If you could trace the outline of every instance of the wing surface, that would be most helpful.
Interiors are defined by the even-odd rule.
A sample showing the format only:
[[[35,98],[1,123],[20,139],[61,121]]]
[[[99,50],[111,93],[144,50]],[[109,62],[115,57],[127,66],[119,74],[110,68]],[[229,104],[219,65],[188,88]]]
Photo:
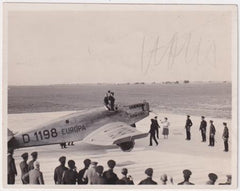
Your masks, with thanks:
[[[86,143],[98,145],[103,145],[103,146],[115,144],[119,144],[123,142],[132,141],[136,139],[142,138],[148,136],[148,133],[144,133],[139,131],[125,123],[121,122],[113,122],[115,123],[110,123],[105,125],[94,131],[86,137],[83,141]]]

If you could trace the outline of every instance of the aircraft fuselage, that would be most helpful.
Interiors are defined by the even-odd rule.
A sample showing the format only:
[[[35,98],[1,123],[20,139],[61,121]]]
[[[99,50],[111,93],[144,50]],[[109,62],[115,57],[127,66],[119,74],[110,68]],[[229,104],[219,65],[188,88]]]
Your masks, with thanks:
[[[80,141],[84,139],[88,135],[97,129],[109,123],[116,122],[124,122],[129,125],[133,124],[149,115],[149,105],[147,102],[125,106],[119,107],[117,110],[113,111],[106,110],[105,108],[97,108],[86,111],[79,111],[69,115],[64,116],[60,118],[37,127],[22,133],[14,135],[14,137],[9,143],[9,147],[17,148],[46,145],[62,143],[72,141]]]

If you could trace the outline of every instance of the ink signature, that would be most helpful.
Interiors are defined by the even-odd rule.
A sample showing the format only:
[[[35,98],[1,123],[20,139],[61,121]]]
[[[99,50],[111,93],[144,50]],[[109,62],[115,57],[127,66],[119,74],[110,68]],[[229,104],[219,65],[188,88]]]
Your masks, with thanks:
[[[176,32],[172,37],[167,43],[163,44],[159,43],[159,36],[154,40],[152,44],[147,41],[145,36],[143,39],[142,45],[141,64],[141,69],[142,73],[146,74],[149,72],[150,68],[159,66],[161,64],[166,64],[168,70],[172,70],[175,64],[182,64],[184,68],[187,64],[193,64],[200,65],[202,62],[207,63],[212,65],[210,66],[216,67],[216,44],[214,40],[205,42],[203,42],[201,38],[198,39],[196,44],[196,39],[193,43],[193,38],[191,33],[186,34],[181,36]],[[177,62],[180,60],[181,58],[181,62]],[[203,49],[206,51],[201,51]]]

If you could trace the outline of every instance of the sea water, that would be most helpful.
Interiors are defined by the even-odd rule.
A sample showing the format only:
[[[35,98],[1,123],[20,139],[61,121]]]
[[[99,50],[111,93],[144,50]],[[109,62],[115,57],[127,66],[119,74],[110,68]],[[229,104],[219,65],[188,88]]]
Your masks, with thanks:
[[[187,84],[95,84],[97,85],[89,84],[59,85],[39,86],[9,86],[8,91],[8,114],[19,113],[54,112],[59,111],[65,111],[80,110],[103,106],[103,99],[106,93],[109,89],[115,93],[116,104],[124,105],[141,102],[144,100],[150,103],[150,108],[154,113],[154,110],[164,112],[176,114],[186,114],[199,116],[204,115],[209,117],[226,118],[231,119],[231,102],[232,98],[231,91],[232,86],[231,83],[191,83]]]

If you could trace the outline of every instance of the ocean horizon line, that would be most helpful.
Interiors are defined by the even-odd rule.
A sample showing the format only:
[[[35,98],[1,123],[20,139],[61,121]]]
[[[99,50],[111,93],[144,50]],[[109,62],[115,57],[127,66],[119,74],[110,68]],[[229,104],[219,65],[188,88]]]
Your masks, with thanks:
[[[171,81],[153,82],[141,82],[143,81],[135,82],[119,82],[113,83],[103,82],[85,83],[66,83],[48,84],[25,84],[27,85],[21,84],[13,84],[7,86],[9,87],[27,87],[47,86],[66,86],[83,85],[165,85],[178,84],[176,85],[185,84],[212,84],[216,83],[220,84],[225,83],[232,83],[232,81],[198,81],[182,80],[180,81]]]

